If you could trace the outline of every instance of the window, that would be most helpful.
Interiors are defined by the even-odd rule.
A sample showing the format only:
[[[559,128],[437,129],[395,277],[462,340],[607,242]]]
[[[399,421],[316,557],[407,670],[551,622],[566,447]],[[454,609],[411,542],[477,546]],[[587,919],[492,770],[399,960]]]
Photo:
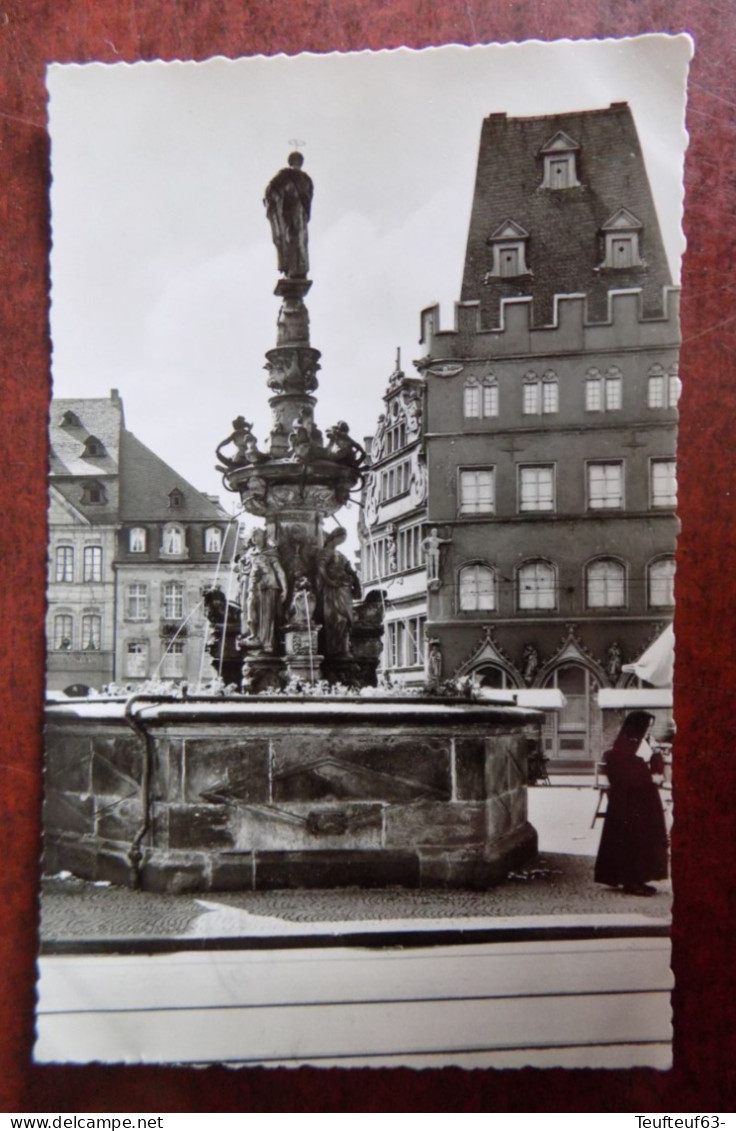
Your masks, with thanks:
[[[623,462],[611,462],[609,463],[591,463],[587,465],[588,485],[588,509],[615,509],[623,507]]]
[[[519,471],[519,512],[555,511],[555,490],[554,465],[538,465],[536,466],[520,466]]]
[[[494,486],[494,468],[484,469],[460,470],[460,514],[488,514],[494,512],[495,495]]]
[[[88,582],[100,582],[102,579],[102,548],[98,546],[85,546],[83,553],[83,581]]]
[[[185,552],[185,541],[183,528],[177,525],[170,524],[165,527],[163,532],[162,551],[163,555],[182,556]]]
[[[84,443],[84,449],[82,453],[82,458],[86,458],[95,457],[99,458],[108,455],[104,445],[96,436],[89,435]]]
[[[659,558],[648,566],[648,605],[652,608],[670,607],[674,605],[674,581],[676,569],[674,557]]]
[[[82,641],[81,645],[83,650],[98,651],[101,647],[101,616],[96,614],[86,614],[82,616]]]
[[[74,578],[74,549],[70,546],[60,546],[56,548],[55,561],[55,578],[56,582],[73,582]]]
[[[185,673],[185,641],[173,641],[170,642],[162,659],[161,668],[163,677],[166,678],[178,679],[183,677]]]
[[[222,533],[220,527],[207,527],[204,533],[204,544],[205,552],[210,553],[219,553],[222,545]]]
[[[557,413],[559,403],[557,374],[552,370],[547,370],[541,379],[534,371],[530,371],[524,375],[522,412],[526,415],[545,413]]]
[[[555,413],[558,411],[558,382],[556,374],[551,369],[543,374],[542,385],[542,414]]]
[[[387,501],[409,491],[411,472],[409,460],[402,460],[401,462],[381,472],[381,501]]]
[[[184,496],[181,490],[175,487],[169,494],[168,498],[169,500],[169,509],[177,509],[183,506],[184,500]]]
[[[481,380],[471,377],[466,381],[463,391],[463,400],[464,418],[469,419],[489,418],[498,416],[499,408],[499,400],[498,385],[495,377],[489,376]]]
[[[585,407],[586,411],[602,411],[603,405],[602,380],[600,372],[597,368],[591,368],[586,375],[585,388]]]
[[[385,453],[390,454],[405,446],[407,441],[406,428],[406,421],[402,419],[393,421],[386,430],[385,437]]]
[[[605,239],[605,253],[602,268],[623,269],[645,265],[639,255],[639,240],[642,224],[634,215],[625,208],[620,208],[603,226],[601,230]]]
[[[169,582],[164,584],[163,589],[163,604],[164,618],[170,620],[177,620],[182,618],[184,613],[184,587],[182,582]]]
[[[653,459],[650,465],[650,495],[652,507],[675,507],[677,502],[676,461],[667,459]]]
[[[134,678],[145,678],[148,673],[148,645],[146,641],[129,641],[126,646],[125,663],[125,672],[126,676]]]
[[[73,638],[73,619],[71,615],[67,614],[57,614],[54,619],[53,649],[57,650],[66,651],[71,650]]]
[[[548,562],[541,560],[524,563],[519,569],[517,577],[518,585],[518,609],[523,610],[550,610],[556,608],[556,577],[555,568]]]
[[[399,571],[414,569],[424,564],[422,548],[422,529],[420,525],[406,527],[399,530],[396,539],[397,562]]]
[[[495,593],[495,573],[490,567],[480,564],[473,564],[464,567],[460,570],[458,578],[459,609],[463,611],[495,610],[496,606]]]
[[[509,219],[502,224],[487,240],[492,249],[492,265],[488,277],[511,278],[529,273],[526,261],[526,243],[530,234],[520,225]]]
[[[540,386],[536,373],[530,372],[525,375],[523,387],[523,406],[522,410],[525,415],[532,414],[538,414],[540,411]]]
[[[580,149],[580,145],[563,132],[558,132],[539,152],[544,158],[544,178],[541,187],[557,190],[580,186],[576,169],[576,154]]]
[[[86,481],[81,484],[82,492],[80,502],[85,505],[101,505],[107,503],[107,495],[105,489],[102,484],[97,481]]]
[[[141,527],[135,527],[130,529],[128,539],[129,551],[133,553],[145,553],[147,546],[147,532],[145,528]]]
[[[622,377],[620,372],[616,367],[612,367],[606,372],[605,381],[605,407],[606,411],[613,411],[621,409],[622,405]]]
[[[415,616],[387,623],[387,645],[386,654],[389,668],[421,667],[424,663],[425,633],[426,618],[422,616]]]
[[[625,604],[625,569],[621,563],[613,559],[598,559],[588,565],[586,572],[586,598],[588,608],[623,608]]]
[[[679,400],[681,386],[677,366],[672,366],[667,373],[660,364],[654,364],[649,371],[647,386],[647,404],[649,408],[675,408]]]
[[[142,583],[131,583],[127,589],[126,614],[127,619],[132,620],[144,620],[148,619],[148,592],[147,585]]]
[[[59,422],[61,427],[81,427],[81,422],[78,416],[71,410],[67,410],[62,415]]]

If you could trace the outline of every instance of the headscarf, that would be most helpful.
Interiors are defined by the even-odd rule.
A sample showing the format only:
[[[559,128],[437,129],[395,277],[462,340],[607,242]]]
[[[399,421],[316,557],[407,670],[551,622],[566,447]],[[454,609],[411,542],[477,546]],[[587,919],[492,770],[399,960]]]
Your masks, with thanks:
[[[614,755],[625,754],[635,754],[656,718],[648,712],[641,710],[629,712],[623,723],[610,753]]]

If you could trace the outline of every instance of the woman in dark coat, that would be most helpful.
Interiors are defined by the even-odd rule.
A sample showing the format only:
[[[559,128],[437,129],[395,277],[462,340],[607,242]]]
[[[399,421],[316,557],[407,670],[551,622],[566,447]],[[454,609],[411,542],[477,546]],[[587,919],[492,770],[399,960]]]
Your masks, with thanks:
[[[609,782],[608,804],[595,869],[595,881],[610,886],[623,886],[625,892],[640,895],[655,895],[657,890],[646,883],[650,880],[664,880],[668,877],[667,837],[662,804],[647,761],[642,756],[649,748],[640,749],[654,720],[653,716],[643,711],[634,711],[627,716],[613,746],[604,756],[605,771]]]

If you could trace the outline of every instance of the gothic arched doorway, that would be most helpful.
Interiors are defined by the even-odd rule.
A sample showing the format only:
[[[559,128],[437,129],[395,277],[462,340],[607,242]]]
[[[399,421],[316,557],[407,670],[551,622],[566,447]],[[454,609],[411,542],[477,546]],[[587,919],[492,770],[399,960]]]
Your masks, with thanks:
[[[567,663],[559,666],[552,672],[546,682],[546,686],[558,688],[564,695],[566,704],[545,726],[545,754],[555,760],[585,763],[593,763],[598,756],[602,735],[602,720],[597,695],[600,685],[595,676],[585,666],[575,663]]]

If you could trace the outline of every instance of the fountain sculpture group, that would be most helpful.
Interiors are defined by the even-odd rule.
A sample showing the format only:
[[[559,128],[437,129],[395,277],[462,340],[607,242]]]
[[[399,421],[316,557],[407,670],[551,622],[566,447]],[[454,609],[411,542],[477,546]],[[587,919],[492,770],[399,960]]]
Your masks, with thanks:
[[[45,870],[67,870],[81,877],[168,892],[350,885],[487,887],[536,853],[536,833],[526,820],[526,758],[540,724],[537,713],[457,699],[360,697],[356,690],[376,683],[382,636],[381,593],[360,600],[360,580],[340,548],[346,536],[340,525],[326,532],[323,525],[360,491],[365,452],[342,420],[322,434],[314,418],[320,353],[311,346],[305,296],[309,290],[308,229],[313,189],[299,153],[268,184],[265,201],[280,268],[277,345],[266,354],[273,423],[268,442],[260,445],[248,420],[239,415],[216,452],[227,489],[239,494],[245,512],[264,520],[238,548],[239,601],[235,604],[216,583],[204,595],[211,633],[209,649],[225,682],[241,689],[235,694],[147,695],[57,703],[48,706],[45,820]],[[427,534],[428,583],[437,584],[440,539],[434,529]],[[315,684],[353,688],[356,694],[331,698],[311,694]],[[430,675],[438,648],[429,641]]]

